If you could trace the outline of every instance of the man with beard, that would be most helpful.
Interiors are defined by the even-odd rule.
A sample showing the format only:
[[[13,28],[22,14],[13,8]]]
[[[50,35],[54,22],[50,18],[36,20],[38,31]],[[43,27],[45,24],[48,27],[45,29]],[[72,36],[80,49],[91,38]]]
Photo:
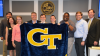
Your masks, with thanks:
[[[5,43],[6,43],[5,36],[5,31],[7,24],[8,19],[11,17],[12,17],[12,13],[11,12],[7,12],[6,14],[6,18],[1,21],[1,25],[0,34],[1,40],[3,40],[3,56],[7,56],[7,47]]]
[[[68,56],[71,56],[72,46],[73,48],[74,37],[74,33],[76,29],[75,26],[74,22],[69,19],[70,17],[69,13],[68,12],[64,13],[63,18],[63,19],[60,23],[60,24],[64,23],[68,24],[68,51],[67,49],[68,53],[67,52]],[[67,48],[67,47],[66,46],[66,48]]]

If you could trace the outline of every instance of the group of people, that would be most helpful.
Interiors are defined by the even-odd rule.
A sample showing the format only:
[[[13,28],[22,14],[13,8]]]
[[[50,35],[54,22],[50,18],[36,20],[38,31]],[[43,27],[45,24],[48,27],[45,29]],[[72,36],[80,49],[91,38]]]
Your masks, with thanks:
[[[21,16],[17,16],[16,18],[16,22],[15,20],[12,16],[12,13],[11,12],[7,12],[6,14],[6,18],[1,21],[1,25],[0,26],[1,26],[0,31],[1,40],[3,40],[3,56],[7,56],[7,50],[9,50],[9,52],[10,56],[13,56],[13,52],[14,52],[14,56],[19,56],[20,55],[21,45],[21,38],[20,25],[23,23],[22,18]]]
[[[64,23],[68,25],[68,47],[65,47],[69,49],[66,51],[68,51],[67,55],[68,53],[68,56],[71,56],[71,52],[73,47],[73,43],[75,44],[75,48],[76,50],[77,56],[84,56],[84,49],[86,44],[86,50],[87,56],[88,56],[88,47],[94,46],[98,46],[99,45],[100,29],[99,31],[100,25],[99,27],[100,22],[98,18],[97,20],[94,16],[95,15],[95,11],[92,9],[91,9],[88,11],[88,15],[89,19],[85,19],[84,21],[82,12],[78,11],[75,16],[77,21],[76,24],[71,20],[70,19],[70,14],[68,12],[64,13],[62,21],[61,20],[58,24],[59,25]],[[13,52],[14,52],[14,56],[20,56],[21,52],[21,36],[20,25],[23,24],[23,21],[21,16],[17,16],[16,19],[16,20],[12,17],[12,13],[11,12],[7,12],[6,14],[6,18],[1,21],[0,26],[0,36],[2,41],[3,39],[3,56],[7,56],[7,50],[9,50],[9,52],[10,56],[13,56]],[[37,14],[36,12],[32,12],[31,15],[31,19],[33,19],[24,23],[31,23],[33,24],[38,23],[47,24],[46,20],[46,16],[45,14],[41,14],[40,16],[40,20],[41,21],[37,20]],[[56,17],[53,15],[51,15],[50,18],[51,23],[53,24],[57,24],[56,22]],[[74,41],[75,38],[75,43]]]

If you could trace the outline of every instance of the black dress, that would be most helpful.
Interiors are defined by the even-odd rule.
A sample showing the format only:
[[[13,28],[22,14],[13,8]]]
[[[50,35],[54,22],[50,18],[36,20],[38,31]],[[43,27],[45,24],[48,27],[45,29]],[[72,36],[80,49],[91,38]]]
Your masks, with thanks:
[[[8,41],[7,50],[14,50],[15,49],[12,44],[12,30],[11,26],[8,25],[7,28],[8,26]]]

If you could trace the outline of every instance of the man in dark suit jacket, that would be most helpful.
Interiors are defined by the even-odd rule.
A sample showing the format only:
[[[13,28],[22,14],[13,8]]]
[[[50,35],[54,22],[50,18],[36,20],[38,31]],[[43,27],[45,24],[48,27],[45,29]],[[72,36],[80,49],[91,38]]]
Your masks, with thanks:
[[[32,12],[31,15],[32,20],[26,22],[30,23],[34,23],[32,24],[38,23],[41,21],[37,20],[37,14],[34,12]]]
[[[86,48],[87,56],[88,56],[88,47],[97,46],[98,46],[99,42],[99,28],[100,30],[99,25],[99,19],[97,19],[94,17],[95,13],[96,12],[92,9],[91,8],[88,12],[89,19],[86,19],[86,20],[88,23],[88,32],[86,44]]]
[[[3,40],[3,56],[7,56],[7,46],[4,44],[6,43],[5,36],[5,30],[7,25],[7,21],[9,17],[12,17],[12,13],[11,12],[7,12],[6,14],[6,18],[1,21],[1,25],[0,34],[1,40]]]

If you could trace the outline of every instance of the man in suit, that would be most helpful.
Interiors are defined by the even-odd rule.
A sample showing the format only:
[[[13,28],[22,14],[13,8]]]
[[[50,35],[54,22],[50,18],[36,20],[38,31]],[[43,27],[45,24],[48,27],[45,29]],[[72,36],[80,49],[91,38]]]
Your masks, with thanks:
[[[26,22],[30,23],[34,23],[32,24],[38,23],[41,21],[37,20],[37,16],[36,12],[32,12],[31,14],[31,18],[32,20]]]
[[[7,56],[7,47],[5,43],[6,43],[5,36],[5,30],[7,25],[7,21],[11,16],[12,18],[12,13],[11,12],[7,12],[6,14],[6,18],[1,21],[1,25],[0,34],[1,40],[3,40],[3,56]]]
[[[46,15],[45,14],[41,14],[40,17],[41,22],[39,23],[47,23],[46,20]]]
[[[88,32],[86,44],[86,48],[87,56],[88,56],[88,48],[94,46],[98,46],[99,40],[99,28],[100,30],[99,25],[99,19],[98,19],[94,17],[95,13],[96,12],[92,9],[91,8],[88,12],[89,19],[86,19],[86,20],[88,23]]]

